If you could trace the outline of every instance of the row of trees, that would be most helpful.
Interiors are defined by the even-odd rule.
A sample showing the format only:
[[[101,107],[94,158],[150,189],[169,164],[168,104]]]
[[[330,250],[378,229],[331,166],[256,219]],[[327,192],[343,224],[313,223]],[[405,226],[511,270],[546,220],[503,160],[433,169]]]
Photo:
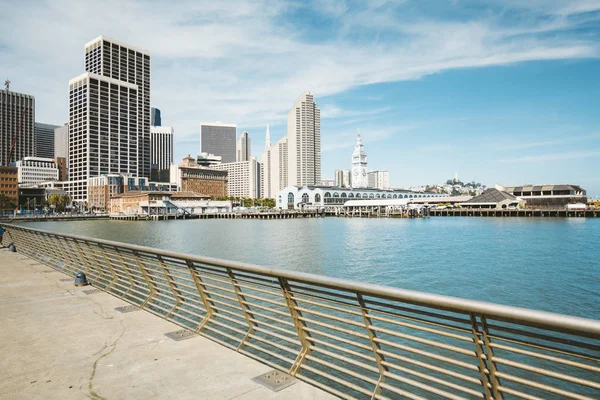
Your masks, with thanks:
[[[235,204],[238,204],[244,207],[263,207],[274,208],[276,204],[275,200],[270,198],[263,198],[255,199],[239,197],[225,196],[221,196],[219,197],[213,197],[212,200],[225,201],[230,201]]]
[[[35,204],[35,208],[39,208],[44,209],[52,207],[58,212],[62,212],[66,210],[71,204],[71,198],[67,195],[52,194],[48,199],[39,199],[39,201],[32,202],[32,204]],[[0,196],[0,213],[4,213],[5,210],[15,210],[17,207],[17,203],[12,199],[5,194],[1,193]]]

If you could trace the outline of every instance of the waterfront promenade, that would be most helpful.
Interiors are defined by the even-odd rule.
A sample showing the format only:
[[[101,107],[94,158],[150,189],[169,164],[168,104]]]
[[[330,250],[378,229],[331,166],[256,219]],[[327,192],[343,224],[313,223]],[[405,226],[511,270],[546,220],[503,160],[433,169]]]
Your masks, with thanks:
[[[129,304],[101,291],[87,295],[83,291],[94,289],[90,286],[77,288],[72,281],[64,282],[67,276],[26,257],[22,254],[0,249],[0,361],[0,392],[3,399],[163,399],[333,399],[334,397],[301,381],[276,393],[250,380],[271,368],[200,336],[177,342],[163,335],[181,328],[147,312],[118,313],[114,308]]]

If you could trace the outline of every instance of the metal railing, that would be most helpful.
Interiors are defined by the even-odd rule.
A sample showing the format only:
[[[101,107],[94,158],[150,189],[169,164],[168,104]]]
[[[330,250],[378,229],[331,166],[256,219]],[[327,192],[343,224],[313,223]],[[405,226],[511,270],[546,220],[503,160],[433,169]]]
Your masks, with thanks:
[[[93,286],[239,352],[285,372],[342,398],[369,398],[374,399],[407,398],[413,399],[436,398],[458,399],[545,398],[591,399],[600,397],[600,321],[400,289],[184,254],[108,241],[55,233],[10,225],[8,229],[18,251],[72,277],[79,270],[85,271]]]

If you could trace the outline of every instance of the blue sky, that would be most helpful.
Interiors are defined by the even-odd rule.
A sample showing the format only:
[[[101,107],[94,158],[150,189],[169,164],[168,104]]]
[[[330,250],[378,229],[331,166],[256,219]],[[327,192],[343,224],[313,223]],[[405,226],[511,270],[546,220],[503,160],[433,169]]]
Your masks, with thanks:
[[[83,72],[83,44],[102,34],[148,50],[152,53],[152,104],[162,110],[163,124],[175,127],[175,159],[199,152],[199,122],[215,120],[234,124],[250,133],[255,155],[263,150],[266,124],[270,124],[273,141],[285,135],[287,113],[293,101],[305,90],[312,90],[322,111],[323,175],[331,177],[335,168],[348,168],[356,131],[360,126],[371,169],[389,169],[391,185],[404,186],[442,182],[458,173],[462,180],[476,180],[486,184],[579,183],[592,195],[600,196],[600,178],[596,172],[600,161],[600,0],[386,1],[207,1],[78,1],[74,0],[4,2],[0,23],[0,74],[12,80],[11,89],[36,96],[37,121],[62,125],[67,119],[67,80]]]

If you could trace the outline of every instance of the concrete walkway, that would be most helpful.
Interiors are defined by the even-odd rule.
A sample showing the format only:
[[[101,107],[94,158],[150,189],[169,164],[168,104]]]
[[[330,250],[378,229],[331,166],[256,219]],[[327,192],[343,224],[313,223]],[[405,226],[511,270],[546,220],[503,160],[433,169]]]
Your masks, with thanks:
[[[336,398],[301,381],[276,393],[250,380],[271,368],[202,337],[195,337],[178,343],[163,335],[182,328],[146,312],[139,311],[123,314],[113,308],[129,304],[103,292],[86,295],[82,292],[92,287],[77,288],[70,282],[62,282],[67,276],[42,265],[20,254],[0,249],[0,398],[5,399],[175,399],[179,400],[188,399],[331,399]]]

